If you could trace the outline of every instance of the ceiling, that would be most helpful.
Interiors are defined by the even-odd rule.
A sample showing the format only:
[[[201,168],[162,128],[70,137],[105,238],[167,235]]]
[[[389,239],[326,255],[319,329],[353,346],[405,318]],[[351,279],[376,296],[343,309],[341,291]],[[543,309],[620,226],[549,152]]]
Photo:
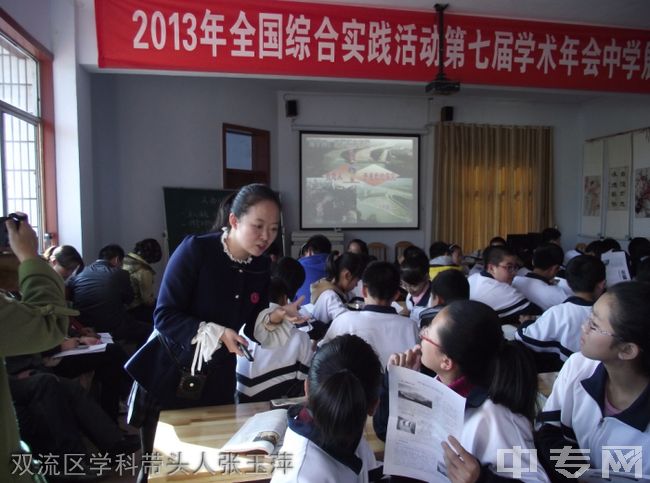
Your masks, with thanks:
[[[538,20],[599,25],[604,25],[643,29],[650,29],[650,1],[646,0],[445,0],[438,0],[442,3],[449,3],[447,13]],[[322,0],[331,3],[341,3],[353,5],[379,6],[402,9],[432,10],[437,0]]]

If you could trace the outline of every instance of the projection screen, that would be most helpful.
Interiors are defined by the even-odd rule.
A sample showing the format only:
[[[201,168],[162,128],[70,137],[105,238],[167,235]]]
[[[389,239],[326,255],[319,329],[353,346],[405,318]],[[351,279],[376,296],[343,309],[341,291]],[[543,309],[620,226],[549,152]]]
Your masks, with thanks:
[[[419,135],[364,134],[311,132],[302,131],[300,135],[301,198],[301,229],[330,229],[343,228],[366,229],[390,229],[419,228],[418,214]]]

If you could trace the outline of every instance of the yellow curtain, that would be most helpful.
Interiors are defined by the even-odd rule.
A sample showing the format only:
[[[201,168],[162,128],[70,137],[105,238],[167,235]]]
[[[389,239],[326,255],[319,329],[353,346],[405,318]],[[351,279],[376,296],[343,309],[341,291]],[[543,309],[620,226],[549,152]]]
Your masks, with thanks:
[[[544,228],[552,225],[553,167],[553,134],[552,127],[479,125],[444,122],[437,125],[436,134],[436,159],[433,184],[436,190],[434,194],[434,209],[433,240],[440,240],[460,244],[465,252],[484,248],[492,237],[540,231]]]

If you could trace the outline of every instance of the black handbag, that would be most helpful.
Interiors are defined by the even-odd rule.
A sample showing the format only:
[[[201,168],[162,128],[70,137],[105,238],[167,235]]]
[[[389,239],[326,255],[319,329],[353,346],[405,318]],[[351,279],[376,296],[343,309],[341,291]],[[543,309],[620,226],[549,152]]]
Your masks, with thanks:
[[[202,395],[205,384],[207,378],[206,375],[196,372],[193,376],[191,372],[180,363],[169,347],[164,337],[159,333],[157,333],[157,338],[159,338],[160,342],[176,365],[180,372],[180,377],[176,392],[176,397],[194,400],[199,399]]]
[[[161,406],[173,405],[177,398],[195,400],[200,398],[205,387],[206,375],[199,373],[192,375],[188,369],[182,365],[169,346],[164,336],[157,332],[155,337],[151,337],[125,364],[125,368],[132,378],[158,401]]]

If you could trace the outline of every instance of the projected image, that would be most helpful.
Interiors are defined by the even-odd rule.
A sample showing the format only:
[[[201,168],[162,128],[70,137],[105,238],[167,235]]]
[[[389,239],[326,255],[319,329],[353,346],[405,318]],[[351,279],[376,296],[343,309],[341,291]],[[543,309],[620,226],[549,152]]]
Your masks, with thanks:
[[[363,135],[311,133],[302,132],[301,137],[301,172],[302,176],[301,211],[301,228],[416,228],[418,224],[418,136]]]

